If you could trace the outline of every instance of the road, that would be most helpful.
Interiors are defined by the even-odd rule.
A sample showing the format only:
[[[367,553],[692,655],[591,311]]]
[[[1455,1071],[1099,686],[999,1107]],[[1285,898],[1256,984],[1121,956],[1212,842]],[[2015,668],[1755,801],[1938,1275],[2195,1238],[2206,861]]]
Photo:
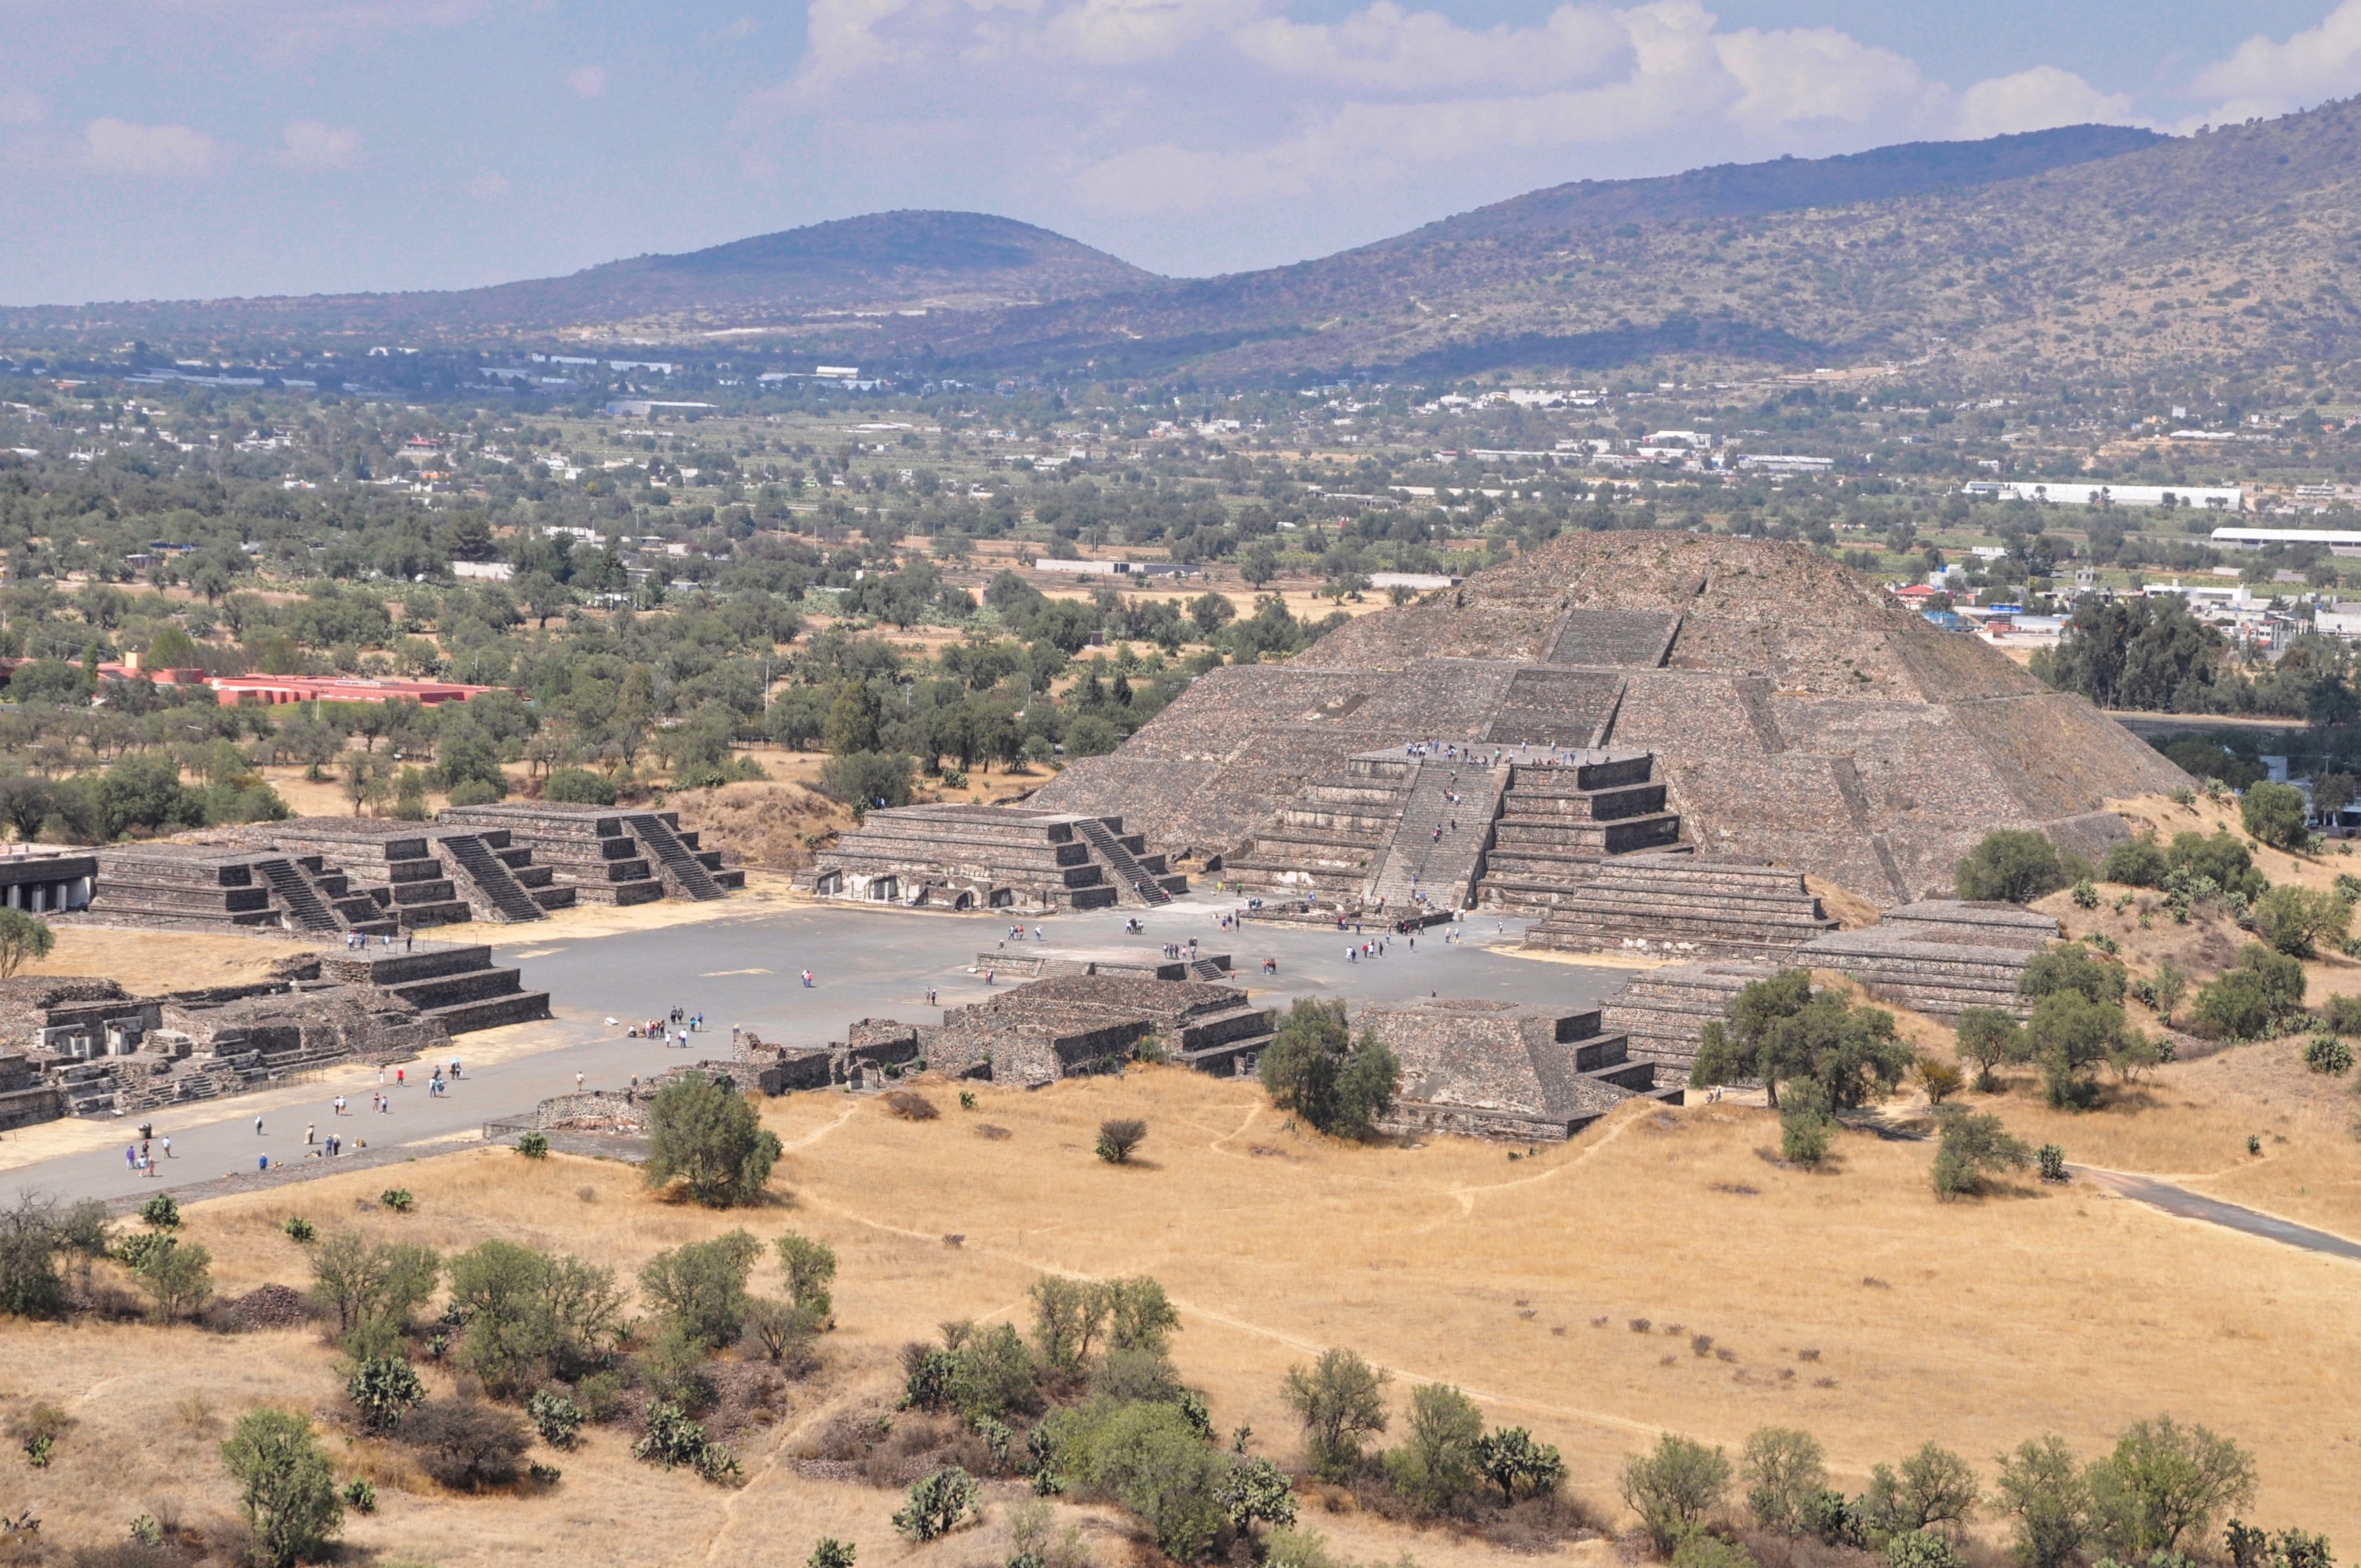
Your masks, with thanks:
[[[2174,1215],[2227,1228],[2314,1253],[2361,1262],[2361,1243],[2217,1200],[2144,1176],[2078,1166],[2070,1168],[2077,1178]]]
[[[972,966],[980,953],[1016,944],[1004,919],[817,905],[586,938],[567,938],[563,925],[496,928],[495,962],[522,967],[528,987],[551,992],[555,1020],[454,1042],[464,1069],[447,1095],[431,1098],[422,1080],[430,1064],[413,1064],[398,1088],[387,1072],[390,1112],[371,1111],[377,1071],[358,1067],[156,1118],[155,1131],[173,1141],[159,1177],[140,1178],[124,1159],[132,1122],[50,1124],[6,1135],[0,1156],[73,1145],[46,1157],[7,1161],[0,1188],[115,1200],[306,1157],[305,1128],[381,1152],[389,1144],[426,1153],[472,1139],[485,1124],[577,1087],[614,1087],[679,1064],[683,1053],[624,1036],[622,1022],[667,1014],[675,1005],[705,1014],[708,1029],[688,1054],[727,1057],[730,1026],[750,1027],[770,1043],[828,1044],[861,1017],[934,1022],[925,992],[933,987],[943,1008],[992,993]],[[1197,894],[1152,911],[1094,912],[1027,923],[1051,945],[1142,947],[1196,939],[1203,955],[1227,953],[1256,999],[1281,1008],[1301,994],[1386,1002],[1430,993],[1561,1004],[1597,1002],[1618,989],[1631,970],[1512,957],[1522,923],[1472,917],[1460,927],[1471,939],[1445,944],[1441,927],[1416,938],[1390,938],[1386,957],[1348,962],[1346,937],[1320,929],[1257,925],[1232,933],[1217,923],[1235,901]],[[351,1113],[335,1117],[330,1102],[341,1091]],[[1258,972],[1263,957],[1278,959],[1276,978]],[[469,1061],[471,1040],[491,1059]],[[1136,936],[1123,928],[1135,916],[1146,928]]]

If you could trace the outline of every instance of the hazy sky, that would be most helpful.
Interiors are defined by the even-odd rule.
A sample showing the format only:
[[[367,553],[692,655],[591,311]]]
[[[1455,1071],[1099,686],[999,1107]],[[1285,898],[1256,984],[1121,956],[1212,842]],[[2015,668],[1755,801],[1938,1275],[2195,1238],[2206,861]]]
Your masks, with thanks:
[[[1374,239],[1447,214],[1559,181],[2103,120],[2173,129],[2272,114],[2361,91],[2361,0],[2005,0],[1912,5],[1885,0],[1660,0],[1620,7],[1535,0],[0,0],[0,303],[460,286],[551,273],[896,206],[983,209],[1044,225],[1162,272],[1201,273],[1285,263]]]

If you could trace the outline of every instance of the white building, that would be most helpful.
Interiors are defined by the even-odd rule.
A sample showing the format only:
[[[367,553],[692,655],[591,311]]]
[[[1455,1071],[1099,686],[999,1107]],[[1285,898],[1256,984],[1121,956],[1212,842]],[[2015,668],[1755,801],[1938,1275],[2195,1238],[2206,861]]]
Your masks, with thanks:
[[[2136,508],[2181,506],[2215,510],[2237,511],[2243,510],[2243,491],[2237,488],[2163,487],[2060,481],[1971,481],[1963,487],[1965,493],[2004,499],[2022,499],[2038,504],[2111,505]]]
[[[2334,555],[2361,555],[2361,531],[2283,528],[2224,528],[2214,529],[2210,536],[2212,544],[2221,549],[2257,550],[2269,544],[2306,544],[2325,547]]]

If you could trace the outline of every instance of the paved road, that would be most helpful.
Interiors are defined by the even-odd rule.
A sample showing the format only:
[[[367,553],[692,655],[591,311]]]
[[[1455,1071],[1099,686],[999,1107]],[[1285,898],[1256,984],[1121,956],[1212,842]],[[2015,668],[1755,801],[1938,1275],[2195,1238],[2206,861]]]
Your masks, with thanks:
[[[814,1045],[844,1038],[847,1025],[864,1016],[933,1022],[924,993],[933,987],[942,1007],[990,994],[982,976],[967,972],[980,952],[1015,944],[1001,919],[834,905],[789,908],[600,937],[566,938],[564,927],[497,927],[496,962],[521,965],[529,987],[551,992],[557,1020],[543,1026],[558,1045],[465,1069],[447,1096],[431,1098],[421,1082],[426,1063],[387,1090],[393,1110],[373,1113],[374,1069],[356,1069],[157,1119],[156,1132],[172,1136],[173,1157],[158,1179],[137,1178],[123,1157],[136,1126],[117,1120],[112,1145],[0,1171],[0,1192],[30,1187],[71,1197],[115,1198],[255,1169],[264,1155],[276,1165],[305,1157],[305,1125],[380,1151],[390,1144],[428,1152],[469,1137],[484,1124],[577,1087],[613,1087],[680,1063],[683,1054],[606,1023],[666,1014],[674,1005],[706,1014],[709,1029],[688,1054],[727,1056],[731,1025],[751,1027],[767,1041]],[[1618,990],[1631,970],[1518,959],[1504,949],[1521,936],[1521,922],[1470,918],[1460,927],[1471,940],[1444,944],[1440,927],[1416,939],[1390,938],[1385,958],[1348,963],[1347,938],[1330,931],[1257,925],[1231,933],[1217,923],[1234,901],[1197,894],[1151,912],[1098,912],[1038,922],[1049,945],[1137,947],[1197,939],[1204,955],[1228,953],[1257,999],[1282,1007],[1297,994],[1387,1002],[1431,992],[1534,1003],[1593,1003]],[[329,1102],[341,1091],[352,1113],[335,1118]],[[1277,977],[1259,974],[1264,956],[1279,959]],[[454,1052],[466,1062],[470,1036],[460,1036]],[[1144,922],[1138,936],[1123,930],[1131,916]]]
[[[2174,1215],[2213,1224],[2315,1253],[2361,1262],[2361,1244],[2331,1233],[2315,1230],[2142,1176],[2077,1166],[2070,1168],[2080,1178]]]

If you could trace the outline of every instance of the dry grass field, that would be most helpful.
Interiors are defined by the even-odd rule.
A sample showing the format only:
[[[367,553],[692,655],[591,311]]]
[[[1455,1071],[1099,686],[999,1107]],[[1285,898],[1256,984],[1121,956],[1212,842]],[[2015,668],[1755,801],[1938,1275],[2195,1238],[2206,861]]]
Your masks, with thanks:
[[[475,1149],[402,1167],[417,1209],[399,1217],[376,1205],[382,1171],[192,1207],[187,1232],[214,1250],[222,1293],[306,1278],[302,1251],[279,1230],[290,1212],[456,1249],[497,1235],[582,1253],[631,1274],[653,1252],[743,1223],[763,1237],[796,1227],[836,1246],[838,1332],[776,1423],[740,1440],[749,1484],[734,1493],[633,1463],[620,1431],[590,1432],[553,1490],[480,1497],[443,1496],[390,1451],[331,1437],[344,1473],[375,1476],[384,1506],[347,1528],[357,1548],[437,1563],[796,1562],[821,1532],[857,1541],[862,1563],[966,1567],[1005,1556],[998,1524],[917,1551],[892,1536],[893,1494],[798,1475],[794,1454],[828,1417],[893,1398],[898,1345],[952,1318],[1025,1320],[1027,1285],[1041,1272],[1156,1275],[1182,1310],[1174,1356],[1224,1431],[1250,1422],[1262,1450],[1290,1456],[1295,1434],[1277,1393],[1285,1368],[1329,1344],[1351,1345],[1392,1372],[1397,1410],[1414,1382],[1444,1378],[1565,1451],[1573,1491],[1610,1512],[1620,1455],[1670,1427],[1733,1448],[1763,1423],[1806,1426],[1824,1440],[1839,1483],[1858,1490],[1870,1466],[1936,1438],[1990,1471],[2001,1448],[2051,1429],[2088,1455],[2129,1421],[2167,1410],[2227,1432],[2257,1453],[2264,1486],[2256,1518],[2355,1540],[2361,1323],[2350,1312],[2356,1266],[2183,1222],[2088,1189],[2017,1185],[1982,1201],[1939,1204],[1927,1184],[1927,1145],[1847,1132],[1828,1171],[1811,1175],[1773,1163],[1770,1118],[1730,1104],[1626,1111],[1571,1145],[1512,1162],[1499,1146],[1441,1138],[1422,1147],[1345,1146],[1290,1131],[1254,1088],[1150,1068],[1027,1092],[981,1087],[972,1112],[935,1085],[939,1120],[899,1121],[875,1100],[808,1093],[767,1103],[764,1116],[788,1146],[763,1209],[719,1216],[648,1198],[620,1165]],[[0,1325],[0,1407],[53,1398],[80,1419],[48,1471],[12,1470],[9,1505],[38,1513],[51,1540],[114,1539],[141,1508],[201,1522],[232,1505],[213,1446],[222,1423],[260,1400],[334,1413],[334,1355],[307,1330],[220,1337],[191,1327]],[[1477,1541],[1314,1508],[1312,1522],[1352,1556],[1468,1568],[1499,1555]],[[2077,1118],[2083,1145],[2121,1121],[2124,1160],[2140,1157],[2141,1125],[2187,1122],[2200,1139],[2230,1112],[2180,1109],[2210,1086],[2184,1077],[2148,1111]],[[1133,1168],[1104,1166],[1090,1152],[1100,1119],[1138,1114],[1151,1132]],[[1103,1518],[1087,1539],[1110,1568],[1135,1549]],[[1563,1562],[1604,1561],[1596,1541],[1563,1550]],[[2290,1122],[2291,1157],[2316,1135]]]

